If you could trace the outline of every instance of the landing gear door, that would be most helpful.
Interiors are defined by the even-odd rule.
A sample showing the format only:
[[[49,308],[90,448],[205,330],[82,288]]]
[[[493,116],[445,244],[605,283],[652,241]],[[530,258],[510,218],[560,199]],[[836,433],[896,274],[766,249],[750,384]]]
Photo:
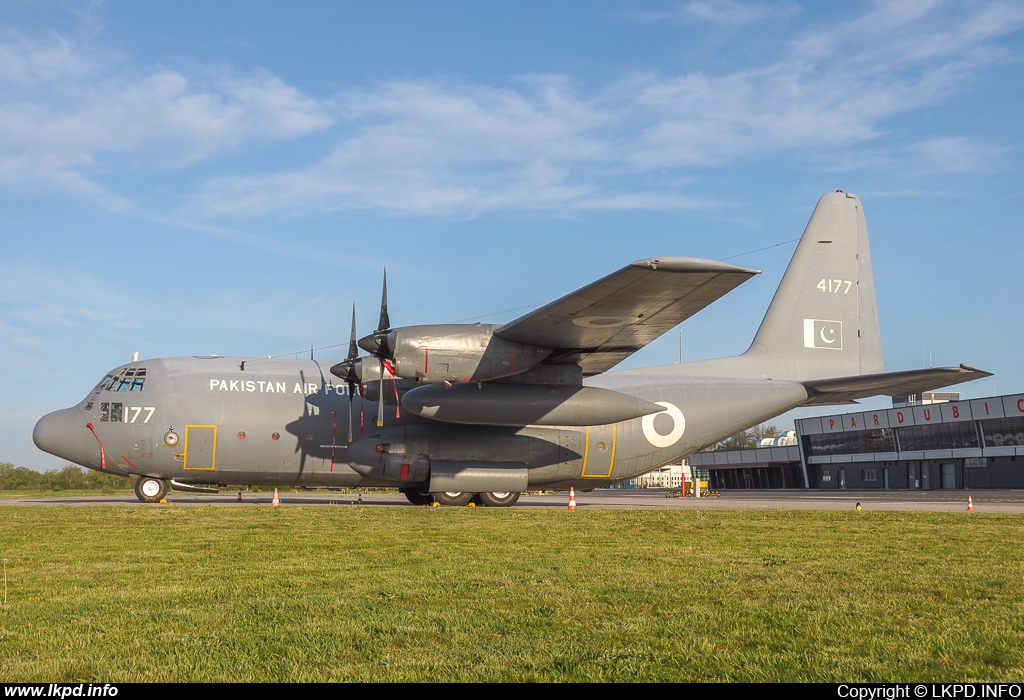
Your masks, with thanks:
[[[185,430],[184,461],[183,468],[187,470],[214,470],[216,462],[216,451],[217,425],[187,425]]]

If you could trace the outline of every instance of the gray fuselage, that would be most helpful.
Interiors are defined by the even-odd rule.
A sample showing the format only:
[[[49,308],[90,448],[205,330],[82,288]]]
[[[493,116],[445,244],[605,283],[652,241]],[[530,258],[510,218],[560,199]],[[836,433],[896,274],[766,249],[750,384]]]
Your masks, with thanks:
[[[684,377],[685,365],[666,366],[667,374],[623,371],[592,377],[587,383],[663,405],[666,411],[613,424],[584,427],[501,427],[438,423],[386,403],[383,428],[376,425],[377,405],[356,394],[351,402],[353,442],[348,444],[350,402],[345,384],[328,373],[331,362],[246,359],[222,357],[178,357],[135,362],[112,370],[108,377],[145,367],[142,386],[99,385],[77,406],[41,418],[34,436],[39,447],[85,467],[114,473],[147,475],[187,484],[268,484],[322,486],[367,486],[428,487],[432,462],[481,469],[491,466],[526,476],[525,488],[591,488],[622,481],[675,461],[721,439],[805,402],[807,390],[797,382]]]

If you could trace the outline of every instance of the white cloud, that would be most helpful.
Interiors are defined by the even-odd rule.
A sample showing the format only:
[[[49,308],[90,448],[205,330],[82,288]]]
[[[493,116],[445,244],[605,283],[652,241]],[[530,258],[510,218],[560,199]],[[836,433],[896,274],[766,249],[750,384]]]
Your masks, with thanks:
[[[272,340],[266,351],[286,351],[295,345],[295,338],[308,337],[311,326],[323,333],[322,319],[338,308],[338,322],[346,319],[344,307],[313,290],[280,292],[246,288],[193,295],[188,287],[153,290],[143,285],[124,289],[101,276],[75,269],[75,265],[56,266],[31,260],[0,261],[0,358],[7,359],[37,355],[55,357],[71,351],[65,346],[69,338],[80,338],[83,343],[107,342],[114,346],[151,342],[152,337],[168,343],[184,327],[201,331],[201,336],[216,344],[202,348],[202,352],[223,353],[235,342],[243,346],[255,335]]]
[[[215,73],[193,77],[166,68],[139,75],[127,70],[111,59],[100,59],[78,50],[66,40],[58,38],[48,43],[23,42],[0,44],[0,183],[25,185],[37,182],[83,194],[112,199],[94,174],[105,157],[128,153],[164,168],[180,168],[248,143],[297,138],[328,127],[334,120],[324,102],[309,97],[274,76],[265,73],[240,77]]]
[[[682,7],[679,13],[681,17],[690,18],[724,24],[739,24],[763,18],[772,11],[770,7],[764,3],[742,3],[731,0],[707,0],[698,2],[691,2]]]
[[[90,329],[96,333],[105,334],[121,332],[140,327],[135,319],[144,314],[145,308],[92,276],[68,269],[56,269],[50,266],[22,260],[0,262],[0,329],[5,344],[30,349],[41,347],[54,329]]]
[[[757,2],[744,3],[733,0],[701,0],[687,3],[669,11],[655,11],[632,13],[635,18],[647,21],[658,21],[671,20],[684,23],[705,22],[722,25],[735,26],[758,20],[773,14],[782,12],[789,13],[795,8],[789,4],[777,4],[773,6],[765,3]]]
[[[991,168],[993,163],[1002,160],[1003,154],[993,147],[978,142],[977,140],[963,137],[928,138],[907,147],[924,172],[949,172],[962,173],[977,172]]]
[[[37,43],[25,40],[9,43],[0,43],[0,85],[34,86],[73,79],[81,80],[93,73],[92,69],[96,59],[83,54],[74,47],[70,41],[57,36],[51,42]]]
[[[223,177],[211,181],[197,203],[203,213],[215,216],[261,215],[280,210],[381,208],[403,213],[476,213],[497,209],[570,210],[600,208],[689,208],[710,203],[683,195],[660,177],[793,151],[812,161],[835,160],[852,167],[851,146],[870,147],[884,137],[890,119],[938,104],[969,81],[974,71],[1003,58],[994,40],[1024,25],[1024,11],[1007,4],[988,4],[950,24],[950,12],[935,2],[905,2],[879,5],[847,22],[805,31],[779,56],[754,68],[721,73],[639,74],[616,81],[589,95],[566,77],[533,77],[517,89],[436,81],[390,83],[342,96],[340,143],[326,158],[306,168],[257,176]],[[865,158],[935,160],[938,149],[957,156],[944,161],[951,167],[975,167],[964,154],[981,146],[956,136],[930,135]],[[740,11],[731,2],[687,5],[690,12],[700,7]],[[649,181],[637,186],[637,174]]]
[[[677,209],[723,205],[682,192],[679,178],[724,165],[767,158],[786,152],[833,169],[854,168],[858,162],[944,163],[947,169],[975,169],[998,151],[959,134],[925,133],[903,140],[888,137],[894,119],[941,104],[989,66],[1015,58],[1002,38],[1024,26],[1024,7],[1017,3],[947,4],[934,0],[905,0],[874,5],[852,19],[804,29],[771,56],[759,56],[746,66],[673,74],[638,72],[592,89],[563,76],[521,76],[503,86],[435,79],[393,81],[328,97],[312,97],[272,75],[162,69],[135,74],[116,59],[92,57],[66,42],[0,44],[0,112],[0,184],[42,183],[122,208],[129,204],[105,184],[104,170],[129,164],[142,169],[185,168],[212,156],[278,140],[296,140],[317,132],[327,144],[319,161],[286,170],[256,173],[232,162],[190,199],[182,217],[240,217],[328,210],[380,209],[401,214],[473,215],[494,210],[567,212],[590,209],[643,208]],[[774,13],[776,6],[711,0],[682,5],[679,12],[708,21],[738,25]]]
[[[260,177],[222,178],[211,183],[202,203],[211,214],[262,214],[272,210],[300,207],[384,207],[401,211],[468,212],[510,207],[555,208],[596,195],[595,186],[573,182],[572,166],[588,161],[599,166],[606,161],[610,145],[600,133],[613,117],[576,96],[563,78],[524,78],[529,88],[522,91],[434,82],[385,84],[378,91],[351,93],[338,101],[353,125],[353,134],[320,163],[306,170]]]
[[[934,179],[937,174],[955,174],[964,175],[998,171],[1015,163],[1009,149],[1002,149],[975,138],[953,136],[926,138],[911,142],[901,147],[887,149],[870,147],[852,149],[845,153],[814,158],[813,164],[824,172],[843,173],[868,170],[888,172],[898,171],[901,175],[900,180],[922,184],[914,187],[901,186],[891,190],[857,190],[863,199],[871,195],[886,196],[897,194],[909,195],[913,193],[947,197],[964,193],[953,180],[939,186]]]

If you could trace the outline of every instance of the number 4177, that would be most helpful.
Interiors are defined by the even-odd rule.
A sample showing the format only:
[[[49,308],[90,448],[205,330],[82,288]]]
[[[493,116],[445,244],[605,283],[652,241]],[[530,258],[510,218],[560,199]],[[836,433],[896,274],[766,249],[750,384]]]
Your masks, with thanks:
[[[840,293],[847,294],[850,290],[853,283],[851,280],[834,279],[822,279],[816,286],[816,288],[824,292],[831,293]]]

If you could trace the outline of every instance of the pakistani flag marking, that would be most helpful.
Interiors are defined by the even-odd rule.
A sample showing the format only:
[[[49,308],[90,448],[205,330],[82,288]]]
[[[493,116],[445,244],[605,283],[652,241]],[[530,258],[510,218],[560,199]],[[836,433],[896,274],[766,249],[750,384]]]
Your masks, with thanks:
[[[809,348],[842,350],[842,321],[832,320],[804,319],[804,347]]]

